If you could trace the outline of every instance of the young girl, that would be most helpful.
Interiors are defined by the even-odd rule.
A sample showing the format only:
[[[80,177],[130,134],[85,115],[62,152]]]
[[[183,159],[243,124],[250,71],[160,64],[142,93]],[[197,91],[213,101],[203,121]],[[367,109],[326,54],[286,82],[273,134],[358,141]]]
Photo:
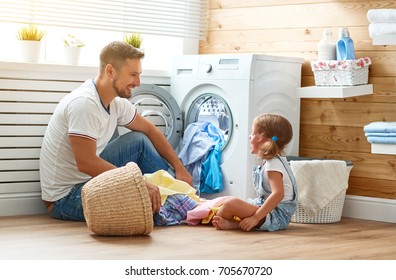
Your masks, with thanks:
[[[297,191],[295,179],[287,162],[283,154],[283,149],[292,140],[292,127],[289,121],[282,116],[271,114],[265,114],[255,118],[252,125],[252,133],[249,137],[251,146],[251,153],[256,155],[263,160],[260,165],[254,168],[253,175],[253,183],[258,197],[245,201],[241,199],[233,197],[226,200],[212,219],[212,223],[216,229],[222,230],[231,229],[241,229],[245,231],[249,231],[253,229],[265,231],[273,231],[283,229],[287,227],[296,209],[297,203]]]

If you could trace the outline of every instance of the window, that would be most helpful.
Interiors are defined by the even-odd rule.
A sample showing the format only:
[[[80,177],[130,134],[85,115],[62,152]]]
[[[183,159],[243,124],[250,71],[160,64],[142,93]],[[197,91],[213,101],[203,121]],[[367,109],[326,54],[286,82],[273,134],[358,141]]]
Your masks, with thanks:
[[[62,63],[63,57],[63,38],[68,34],[73,34],[80,38],[86,45],[82,50],[80,64],[97,65],[99,53],[102,47],[110,41],[122,40],[125,33],[136,32],[141,33],[143,37],[142,47],[146,54],[143,64],[144,69],[170,70],[172,55],[191,53],[198,53],[199,39],[205,37],[206,23],[207,0],[57,0],[53,1],[47,0],[0,0],[0,27],[2,31],[2,43],[0,47],[0,60],[19,60],[17,49],[16,31],[22,23],[35,23],[46,30],[46,34],[43,40],[42,61],[53,63]]]

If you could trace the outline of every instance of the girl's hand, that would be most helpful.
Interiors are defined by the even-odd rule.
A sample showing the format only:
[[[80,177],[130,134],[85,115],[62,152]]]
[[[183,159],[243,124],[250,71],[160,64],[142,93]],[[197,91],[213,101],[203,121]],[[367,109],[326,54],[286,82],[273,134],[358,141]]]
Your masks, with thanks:
[[[245,231],[249,231],[254,227],[261,221],[254,216],[250,216],[242,220],[239,224],[240,228]]]

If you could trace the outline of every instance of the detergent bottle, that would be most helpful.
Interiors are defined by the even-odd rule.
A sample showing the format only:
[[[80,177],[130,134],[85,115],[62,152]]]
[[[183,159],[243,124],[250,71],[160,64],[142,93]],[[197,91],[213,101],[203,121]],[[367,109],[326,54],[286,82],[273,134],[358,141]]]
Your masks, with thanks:
[[[336,58],[336,44],[332,42],[331,43],[332,31],[329,29],[325,29],[323,32],[323,37],[319,42],[317,47],[318,49],[318,59],[319,61],[328,60],[335,60]]]
[[[348,28],[344,27],[340,28],[339,35],[339,39],[336,46],[337,60],[354,60],[355,58],[354,42],[353,41],[350,37],[349,33]]]

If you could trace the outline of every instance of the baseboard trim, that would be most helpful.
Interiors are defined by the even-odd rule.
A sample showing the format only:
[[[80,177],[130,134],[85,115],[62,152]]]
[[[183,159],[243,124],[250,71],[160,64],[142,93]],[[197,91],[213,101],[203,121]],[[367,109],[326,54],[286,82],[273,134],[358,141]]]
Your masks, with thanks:
[[[42,214],[47,212],[47,211],[41,198],[40,194],[34,193],[24,193],[22,194],[0,194],[0,216],[8,216],[29,215]]]
[[[368,220],[379,221],[383,222],[396,223],[396,200],[390,199],[376,198],[350,195],[346,195],[342,216],[345,217],[355,218]]]

